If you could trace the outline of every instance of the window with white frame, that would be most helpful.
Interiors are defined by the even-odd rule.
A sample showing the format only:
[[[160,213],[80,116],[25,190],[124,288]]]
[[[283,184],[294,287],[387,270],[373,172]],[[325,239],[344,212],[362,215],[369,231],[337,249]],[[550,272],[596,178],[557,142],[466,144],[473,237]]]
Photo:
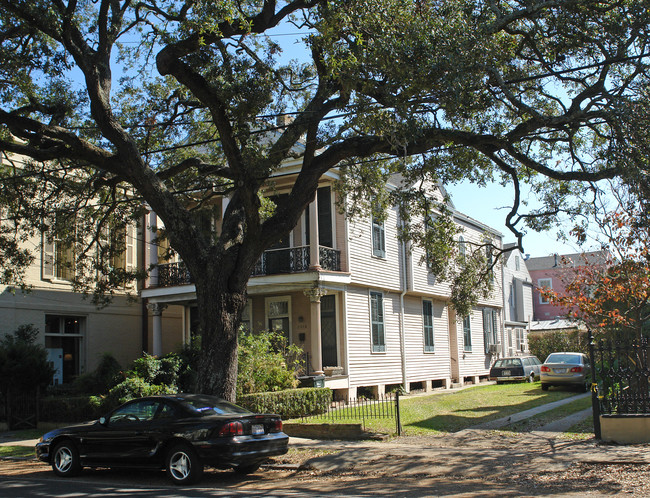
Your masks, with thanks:
[[[290,318],[291,312],[291,302],[290,297],[286,296],[266,298],[266,309],[268,329],[271,331],[282,333],[290,344],[291,342]]]
[[[372,254],[378,257],[385,258],[386,254],[385,243],[385,230],[384,221],[377,216],[378,215],[372,214]]]
[[[56,279],[61,280],[72,280],[75,274],[74,263],[74,249],[72,244],[55,237],[51,238],[49,234],[43,234],[42,253],[42,278],[48,280]]]
[[[463,318],[463,331],[464,347],[464,351],[469,352],[473,351],[472,350],[471,323],[471,318],[469,314]]]
[[[515,255],[515,269],[516,271],[520,271],[520,257],[517,255]]]
[[[434,352],[434,323],[433,306],[433,302],[429,300],[423,300],[422,303],[423,330],[424,336],[424,352]]]
[[[383,296],[381,292],[370,292],[370,308],[372,351],[373,352],[385,352],[385,334],[384,313]]]
[[[498,344],[497,333],[498,328],[497,323],[497,315],[496,310],[489,308],[485,308],[483,311],[483,321],[484,337],[485,353],[494,352],[494,347]]]
[[[126,225],[114,226],[106,229],[103,233],[100,242],[106,248],[110,250],[106,251],[110,258],[109,263],[111,268],[115,269],[132,270],[136,264],[136,227],[130,223]]]
[[[252,331],[251,320],[251,300],[249,299],[246,304],[242,313],[241,327],[245,333],[249,333]]]
[[[45,347],[48,354],[48,358],[55,372],[53,380],[54,384],[70,383],[84,371],[84,352],[83,341],[85,334],[86,318],[82,316],[56,315],[45,315]]]
[[[539,301],[540,299],[540,304],[549,304],[549,300],[545,298],[541,292],[542,289],[552,289],[552,279],[550,278],[543,278],[538,280],[538,289],[540,290]]]
[[[517,328],[515,329],[516,337],[516,347],[517,351],[525,351],[525,342],[524,329],[522,328]]]

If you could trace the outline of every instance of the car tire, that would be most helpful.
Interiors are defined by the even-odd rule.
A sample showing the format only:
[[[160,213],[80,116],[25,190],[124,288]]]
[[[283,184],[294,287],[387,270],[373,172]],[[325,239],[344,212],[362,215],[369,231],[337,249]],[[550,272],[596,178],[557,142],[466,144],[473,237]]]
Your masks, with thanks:
[[[549,389],[549,385],[547,384],[542,383],[541,385],[541,389],[545,391],[547,391]]]
[[[79,453],[75,445],[72,441],[63,441],[55,446],[52,454],[51,465],[55,474],[60,477],[73,477],[77,475],[81,472],[82,468],[80,461]]]
[[[170,480],[175,484],[182,485],[195,483],[199,481],[203,473],[203,465],[195,451],[188,444],[176,444],[170,448],[167,454],[165,469]]]
[[[261,464],[259,461],[258,463],[252,464],[242,464],[235,467],[234,466],[234,470],[237,474],[244,475],[250,474],[258,470]]]

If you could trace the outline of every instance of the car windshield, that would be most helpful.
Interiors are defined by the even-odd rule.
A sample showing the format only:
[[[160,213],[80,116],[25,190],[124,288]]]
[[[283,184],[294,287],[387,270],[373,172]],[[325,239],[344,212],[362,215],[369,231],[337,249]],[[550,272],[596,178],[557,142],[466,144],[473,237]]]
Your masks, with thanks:
[[[229,414],[250,414],[252,412],[234,404],[228,402],[219,398],[207,397],[202,397],[198,398],[188,398],[184,399],[185,403],[189,406],[192,411],[202,416]]]
[[[546,363],[558,363],[575,364],[579,364],[581,363],[580,359],[580,355],[574,354],[556,353],[552,353],[546,358]]]
[[[497,360],[494,366],[495,367],[499,368],[504,367],[520,367],[521,365],[521,360],[517,358],[503,358],[505,359],[501,359]]]

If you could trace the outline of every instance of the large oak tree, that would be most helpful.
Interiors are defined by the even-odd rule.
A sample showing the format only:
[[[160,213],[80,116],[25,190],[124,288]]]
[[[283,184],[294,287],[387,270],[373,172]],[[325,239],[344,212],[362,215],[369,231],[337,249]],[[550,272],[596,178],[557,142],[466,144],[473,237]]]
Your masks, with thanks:
[[[248,278],[261,253],[290,231],[315,195],[318,179],[333,166],[341,168],[351,215],[369,197],[409,205],[403,216],[432,209],[417,189],[405,189],[399,199],[382,195],[382,184],[391,173],[401,173],[409,186],[424,181],[450,182],[468,179],[480,184],[494,178],[513,187],[505,223],[521,241],[522,225],[543,228],[562,210],[580,209],[579,201],[603,178],[646,180],[640,165],[631,160],[640,145],[630,141],[629,119],[647,84],[648,1],[632,0],[184,0],[0,0],[0,147],[6,154],[1,193],[5,220],[0,238],[3,280],[21,280],[20,267],[30,260],[14,236],[48,228],[76,240],[76,265],[98,264],[90,244],[109,251],[99,224],[118,225],[147,205],[164,221],[166,237],[187,266],[195,281],[203,348],[198,389],[233,399],[235,391],[238,325],[245,304]],[[430,245],[430,267],[454,283],[455,306],[464,310],[476,296],[473,277],[451,265],[453,228],[441,215],[434,223],[410,224],[413,241]],[[289,196],[278,198],[273,210],[262,209],[261,193],[271,175],[299,149],[303,164]],[[197,215],[218,194],[230,198],[218,235],[204,231]],[[522,211],[520,184],[526,183],[545,203],[537,211]],[[112,277],[101,281],[100,291],[133,275],[103,267]],[[295,61],[282,52],[296,42],[301,54]],[[65,233],[60,218],[74,218],[76,231]],[[35,162],[13,169],[11,158],[30,157]],[[291,123],[275,129],[275,116],[291,115]]]

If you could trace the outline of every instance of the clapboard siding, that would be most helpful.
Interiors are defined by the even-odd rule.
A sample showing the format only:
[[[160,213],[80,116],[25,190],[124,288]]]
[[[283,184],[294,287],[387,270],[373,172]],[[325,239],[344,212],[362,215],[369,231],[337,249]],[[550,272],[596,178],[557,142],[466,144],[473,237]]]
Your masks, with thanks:
[[[359,288],[349,288],[347,295],[348,340],[349,352],[349,382],[352,387],[359,386],[382,384],[397,384],[402,382],[399,328],[399,316],[396,312],[399,308],[399,295],[394,293],[383,293],[386,352],[373,354],[371,344],[371,335],[369,289]],[[377,291],[381,289],[372,289]]]
[[[450,377],[450,360],[447,307],[443,302],[433,300],[434,324],[434,352],[424,352],[424,337],[422,307],[423,298],[412,297],[405,300],[405,313],[404,317],[407,382],[417,382],[425,380],[440,379]]]
[[[356,218],[349,221],[348,233],[349,255],[350,259],[349,268],[353,284],[370,287],[392,290],[399,290],[401,281],[400,275],[401,271],[400,262],[400,243],[397,236],[397,210],[390,209],[384,224],[385,236],[386,258],[373,257],[372,250],[372,227],[370,218]]]
[[[459,373],[461,377],[468,376],[481,376],[488,375],[493,356],[485,354],[485,347],[483,325],[483,307],[475,307],[470,315],[471,323],[472,351],[464,351],[464,343],[463,326],[462,321],[456,322],[458,343],[459,359]],[[501,329],[501,312],[497,313],[497,327],[500,332]],[[501,334],[497,333],[499,339]]]

